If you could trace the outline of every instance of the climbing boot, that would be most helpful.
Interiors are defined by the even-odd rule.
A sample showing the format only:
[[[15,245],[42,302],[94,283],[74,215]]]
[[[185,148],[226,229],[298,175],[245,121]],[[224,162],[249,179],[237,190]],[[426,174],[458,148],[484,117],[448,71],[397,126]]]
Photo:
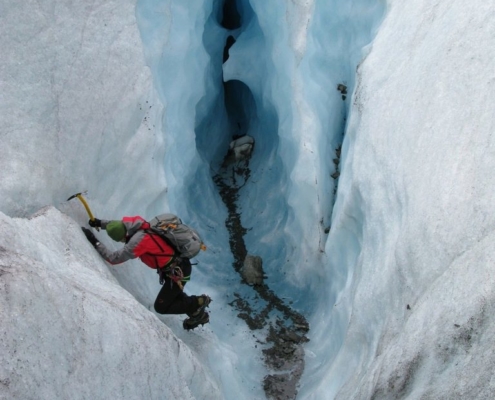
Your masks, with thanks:
[[[204,294],[200,296],[197,296],[198,306],[199,306],[197,310],[192,314],[188,316],[193,318],[201,315],[209,305],[211,302],[211,298]]]
[[[184,320],[183,325],[184,329],[188,330],[196,328],[199,325],[203,325],[209,322],[209,314],[205,310],[211,302],[211,298],[208,296],[203,294],[203,295],[197,297],[198,307],[194,313],[187,315],[190,317]]]
[[[193,316],[190,317],[185,319],[183,323],[183,328],[188,331],[191,330],[195,329],[198,325],[203,325],[209,322],[209,314],[203,310],[203,312],[195,317]]]

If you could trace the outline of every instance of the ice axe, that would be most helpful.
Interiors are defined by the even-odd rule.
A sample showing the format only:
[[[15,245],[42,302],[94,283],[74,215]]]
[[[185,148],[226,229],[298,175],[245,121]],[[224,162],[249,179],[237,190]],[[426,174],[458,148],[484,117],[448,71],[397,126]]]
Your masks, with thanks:
[[[76,193],[68,198],[67,201],[69,201],[72,199],[77,197],[81,202],[85,208],[88,214],[91,221],[95,221],[93,220],[95,219],[90,209],[88,204],[82,194],[83,193]],[[96,227],[97,231],[99,231],[99,229],[100,228]]]

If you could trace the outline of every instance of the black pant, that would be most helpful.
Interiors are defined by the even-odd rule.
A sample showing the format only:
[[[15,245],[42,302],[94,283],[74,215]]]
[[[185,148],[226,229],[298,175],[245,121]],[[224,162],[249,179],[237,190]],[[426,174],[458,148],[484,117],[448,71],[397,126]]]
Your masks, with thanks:
[[[160,314],[186,314],[189,316],[197,310],[199,306],[197,300],[197,296],[189,296],[170,278],[166,276],[163,286],[158,295],[155,301],[154,307],[156,312]],[[189,277],[191,274],[191,263],[186,259],[181,262],[180,266],[182,270],[184,277]],[[186,282],[182,281],[183,286],[185,286]]]

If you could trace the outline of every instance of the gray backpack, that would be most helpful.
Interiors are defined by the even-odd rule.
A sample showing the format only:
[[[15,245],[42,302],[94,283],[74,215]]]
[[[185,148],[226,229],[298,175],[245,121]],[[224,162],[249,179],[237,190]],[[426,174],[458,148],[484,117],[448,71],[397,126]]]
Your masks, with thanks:
[[[150,226],[149,231],[158,235],[177,251],[178,255],[181,257],[190,259],[196,256],[200,250],[207,250],[200,236],[196,230],[182,223],[181,219],[173,214],[160,214],[148,222]]]

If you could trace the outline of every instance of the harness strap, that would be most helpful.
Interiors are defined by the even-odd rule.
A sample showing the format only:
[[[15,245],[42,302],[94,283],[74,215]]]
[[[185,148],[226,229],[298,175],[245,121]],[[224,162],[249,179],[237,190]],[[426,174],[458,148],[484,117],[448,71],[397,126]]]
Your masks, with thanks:
[[[183,289],[183,282],[186,283],[190,280],[190,275],[184,276],[183,272],[180,266],[176,263],[173,264],[166,267],[161,268],[157,268],[157,272],[160,278],[160,284],[163,285],[166,278],[168,278],[177,284],[182,291]]]
[[[178,266],[174,266],[176,267],[173,267],[168,277],[178,285],[181,289],[182,291],[183,287],[182,281],[184,277],[182,269]]]
[[[160,278],[159,281],[162,286],[166,278],[170,278],[170,280],[176,283],[182,291],[184,286],[182,282],[187,283],[190,279],[190,275],[185,277],[181,268],[179,265],[181,258],[177,256],[175,252],[173,254],[169,254],[163,253],[162,256],[168,256],[172,258],[163,266],[158,265],[158,261],[155,257],[155,265],[158,274]],[[158,236],[167,243],[170,247],[175,248],[171,242],[165,237],[155,232],[151,229],[150,230],[149,224],[144,230],[151,238],[160,249],[160,250],[165,251],[159,241],[156,240],[155,236]]]
[[[173,254],[169,254],[165,253],[163,248],[161,244],[156,240],[155,235],[150,233],[151,232],[146,231],[146,232],[160,249],[163,253],[156,255],[167,256],[172,258],[166,264],[162,266],[158,265],[158,261],[156,257],[155,260],[155,268],[160,269],[158,268],[163,268],[172,263],[176,260],[176,258],[175,251]]]

